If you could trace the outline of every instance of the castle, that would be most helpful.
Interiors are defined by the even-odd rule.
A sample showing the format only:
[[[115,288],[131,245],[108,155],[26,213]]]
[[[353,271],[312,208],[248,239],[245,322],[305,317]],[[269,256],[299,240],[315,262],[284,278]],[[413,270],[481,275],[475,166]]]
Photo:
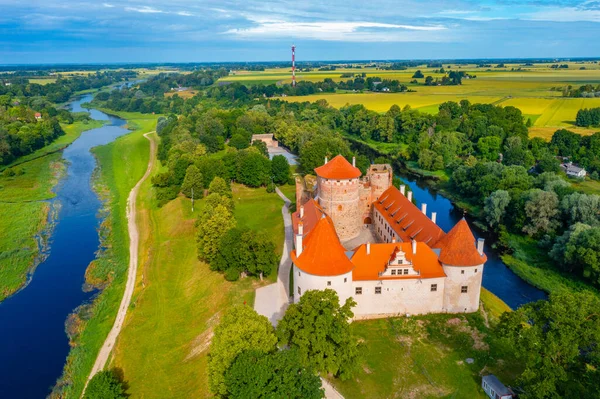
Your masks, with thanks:
[[[393,173],[390,165],[371,165],[365,177],[354,164],[339,155],[315,169],[316,180],[306,179],[297,183],[297,211],[291,216],[295,236],[294,247],[290,254],[293,264],[294,302],[298,301],[306,290],[331,288],[337,292],[342,304],[350,296],[358,303],[354,310],[356,319],[412,314],[473,312],[478,310],[483,271],[487,256],[483,252],[483,238],[476,241],[466,221],[462,219],[446,234],[436,223],[436,213],[427,216],[426,203],[419,209],[412,202],[412,192],[406,193],[405,186],[394,187],[392,183]]]

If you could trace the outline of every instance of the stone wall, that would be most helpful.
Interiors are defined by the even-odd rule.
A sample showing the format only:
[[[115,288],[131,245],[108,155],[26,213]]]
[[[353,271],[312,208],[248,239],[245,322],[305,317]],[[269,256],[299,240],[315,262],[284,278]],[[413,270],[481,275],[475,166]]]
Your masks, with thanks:
[[[360,209],[360,182],[358,178],[341,180],[333,180],[317,177],[319,203],[328,216],[333,220],[336,232],[341,241],[356,237],[360,232],[363,222],[362,217],[363,213]]]
[[[357,304],[353,311],[356,319],[398,316],[433,313],[441,313],[445,311],[443,307],[444,301],[445,278],[418,279],[414,278],[408,279],[385,280],[377,281],[353,281],[353,297]],[[381,287],[381,293],[376,293],[376,287]],[[357,294],[356,288],[360,288],[361,293]],[[432,285],[435,285],[435,291],[432,291]]]
[[[375,164],[371,165],[367,174],[369,178],[371,189],[372,202],[378,200],[382,193],[393,185],[393,173],[391,165],[387,164]]]
[[[479,307],[480,294],[482,282],[483,269],[483,265],[463,267],[455,266],[442,265],[447,276],[446,281],[446,285],[444,299],[444,307],[448,313],[468,313],[477,311]],[[461,292],[462,287],[467,287],[467,293]]]

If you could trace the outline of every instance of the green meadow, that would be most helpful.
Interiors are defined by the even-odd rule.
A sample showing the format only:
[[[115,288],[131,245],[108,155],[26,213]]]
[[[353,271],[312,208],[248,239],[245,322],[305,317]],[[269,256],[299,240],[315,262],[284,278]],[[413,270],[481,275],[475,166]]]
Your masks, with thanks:
[[[53,190],[66,169],[60,151],[80,136],[83,131],[101,126],[103,122],[92,121],[88,123],[78,122],[71,125],[63,125],[66,134],[60,137],[52,143],[24,157],[20,158],[0,171],[0,301],[15,292],[25,284],[29,273],[40,261],[40,246],[46,243],[49,219],[51,208],[49,200],[55,197]]]

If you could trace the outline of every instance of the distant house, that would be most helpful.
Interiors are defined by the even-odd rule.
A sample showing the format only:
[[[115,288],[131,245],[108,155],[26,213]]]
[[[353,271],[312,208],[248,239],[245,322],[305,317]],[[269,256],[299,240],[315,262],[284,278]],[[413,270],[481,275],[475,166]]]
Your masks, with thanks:
[[[487,375],[482,378],[482,388],[489,398],[494,399],[511,399],[515,397],[513,391],[500,382],[494,375]]]
[[[42,118],[42,117],[41,113],[37,112],[39,113],[35,113],[35,116],[36,120],[41,120]]]
[[[382,90],[384,92],[388,92],[391,90],[387,87],[383,87]]]
[[[11,86],[12,83],[8,82],[3,83],[6,85],[4,86]]]
[[[267,146],[268,147],[278,147],[278,142],[274,139],[273,134],[254,134],[253,136],[252,134],[251,142],[257,141],[263,141]]]
[[[561,169],[570,177],[584,178],[587,174],[586,170],[575,165],[571,162],[567,162],[569,163],[562,163],[561,165]]]

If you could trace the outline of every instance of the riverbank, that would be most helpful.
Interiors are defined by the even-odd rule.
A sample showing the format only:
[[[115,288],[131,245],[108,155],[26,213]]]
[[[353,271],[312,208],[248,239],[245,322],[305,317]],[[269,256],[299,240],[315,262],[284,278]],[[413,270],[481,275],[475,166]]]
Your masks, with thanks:
[[[576,276],[561,272],[557,269],[545,250],[539,247],[536,241],[526,236],[512,233],[508,233],[499,238],[495,232],[490,230],[483,214],[483,208],[469,203],[455,193],[450,186],[450,174],[448,170],[431,172],[420,169],[417,163],[412,161],[406,162],[400,160],[397,155],[402,149],[402,145],[398,145],[395,151],[380,151],[378,147],[370,143],[355,139],[349,140],[353,148],[366,153],[372,157],[383,156],[387,158],[391,157],[395,160],[394,165],[395,170],[401,170],[404,175],[416,176],[420,186],[425,186],[436,194],[440,194],[451,201],[454,207],[468,215],[474,225],[485,233],[487,240],[493,242],[492,248],[498,252],[503,263],[516,275],[530,285],[539,289],[549,294],[561,290],[589,291],[599,294],[596,289]],[[507,249],[502,250],[498,244]],[[497,242],[502,239],[502,243]]]
[[[52,143],[22,158],[3,168],[4,172],[0,173],[0,302],[25,287],[35,268],[46,258],[48,239],[52,234],[55,212],[51,212],[57,205],[51,200],[56,197],[55,189],[64,175],[66,168],[61,152],[86,131],[102,126],[105,121],[91,121],[87,123],[79,122],[62,125],[66,134],[60,137]]]
[[[100,229],[101,245],[96,258],[86,270],[86,281],[90,286],[102,289],[92,302],[81,306],[70,316],[67,327],[72,348],[68,356],[64,371],[53,392],[53,397],[79,398],[99,350],[114,322],[123,292],[129,258],[129,242],[126,216],[127,196],[131,189],[143,175],[148,163],[149,151],[149,141],[142,135],[154,130],[158,116],[131,113],[123,114],[111,113],[135,123],[138,129],[108,144],[91,150],[97,159],[97,167],[94,177],[94,187],[104,205],[101,213],[102,221]]]

